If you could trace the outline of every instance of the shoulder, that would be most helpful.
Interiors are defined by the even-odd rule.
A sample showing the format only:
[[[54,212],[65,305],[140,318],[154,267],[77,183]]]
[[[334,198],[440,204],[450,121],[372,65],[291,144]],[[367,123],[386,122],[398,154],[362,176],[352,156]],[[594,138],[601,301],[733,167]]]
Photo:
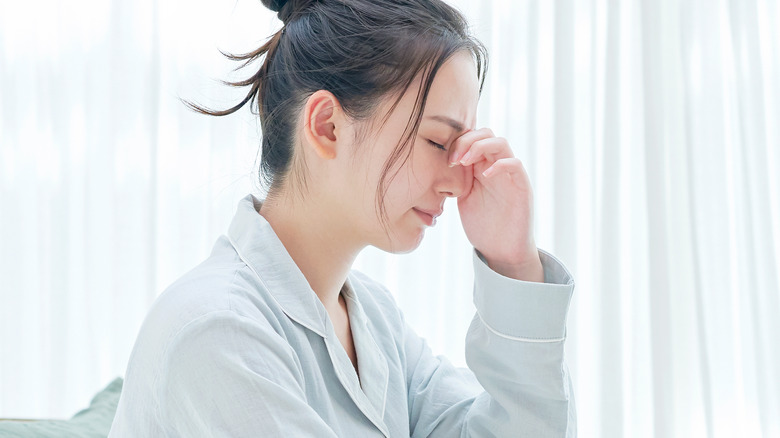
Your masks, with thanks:
[[[186,333],[192,333],[200,328],[211,327],[213,335],[232,333],[225,327],[232,327],[233,331],[244,331],[250,327],[258,331],[279,333],[279,317],[283,314],[280,309],[276,309],[274,302],[251,270],[240,258],[224,253],[212,253],[211,256],[171,283],[154,301],[143,323],[137,342],[161,356],[176,339],[181,340]]]
[[[209,372],[232,364],[263,363],[268,369],[287,370],[291,375],[299,376],[300,367],[288,339],[289,324],[283,312],[244,263],[226,264],[203,263],[172,283],[158,298],[144,320],[135,347],[138,357],[152,359],[157,364],[159,379],[167,378],[175,374],[190,373],[206,376]]]
[[[242,262],[231,264],[217,264],[210,260],[206,260],[176,280],[166,288],[154,302],[146,318],[152,320],[159,319],[172,331],[177,331],[193,321],[202,320],[203,317],[216,312],[223,314],[232,312],[238,315],[247,310],[236,302],[244,302],[252,289],[251,276],[248,267]]]

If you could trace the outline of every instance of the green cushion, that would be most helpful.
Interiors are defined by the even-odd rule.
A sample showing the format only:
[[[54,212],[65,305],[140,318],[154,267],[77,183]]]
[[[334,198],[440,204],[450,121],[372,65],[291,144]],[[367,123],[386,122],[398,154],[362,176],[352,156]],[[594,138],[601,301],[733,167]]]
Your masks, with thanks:
[[[123,382],[123,378],[117,378],[106,387],[94,396],[89,407],[77,413],[69,420],[47,420],[23,422],[0,421],[0,437],[55,437],[59,438],[66,437],[107,437],[115,414]]]

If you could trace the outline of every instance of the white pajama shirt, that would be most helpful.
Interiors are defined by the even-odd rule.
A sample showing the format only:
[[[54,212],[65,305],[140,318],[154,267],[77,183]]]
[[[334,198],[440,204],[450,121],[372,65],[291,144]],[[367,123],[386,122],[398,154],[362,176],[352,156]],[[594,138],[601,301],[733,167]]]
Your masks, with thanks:
[[[219,237],[209,257],[168,287],[155,301],[143,323],[131,355],[110,437],[576,437],[576,410],[572,384],[564,358],[566,318],[575,283],[565,266],[549,253],[539,249],[545,283],[528,282],[504,277],[489,268],[481,254],[473,248],[475,314],[466,337],[467,368],[455,368],[444,356],[436,356],[406,322],[388,289],[358,271],[350,270],[343,290],[358,363],[359,378],[334,330],[326,310],[265,218],[258,213],[262,201],[249,193],[240,202],[227,234]]]

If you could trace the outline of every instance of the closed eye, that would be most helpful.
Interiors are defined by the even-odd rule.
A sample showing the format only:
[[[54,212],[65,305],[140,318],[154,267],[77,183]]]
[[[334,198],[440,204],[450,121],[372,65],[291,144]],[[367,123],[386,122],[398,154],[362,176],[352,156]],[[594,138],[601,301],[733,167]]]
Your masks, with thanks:
[[[429,143],[435,147],[441,150],[447,151],[446,150],[446,148],[442,145],[438,143],[434,142],[430,140],[428,140]]]

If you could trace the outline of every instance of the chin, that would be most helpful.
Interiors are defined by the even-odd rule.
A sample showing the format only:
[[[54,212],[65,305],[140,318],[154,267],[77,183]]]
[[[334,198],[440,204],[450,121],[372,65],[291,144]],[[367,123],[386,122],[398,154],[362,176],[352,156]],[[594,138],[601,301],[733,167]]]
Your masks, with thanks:
[[[417,229],[411,232],[407,232],[402,235],[397,234],[391,234],[389,241],[386,235],[383,240],[373,245],[377,248],[386,252],[394,254],[405,254],[413,251],[420,245],[424,236],[425,230],[424,228],[420,229]]]

